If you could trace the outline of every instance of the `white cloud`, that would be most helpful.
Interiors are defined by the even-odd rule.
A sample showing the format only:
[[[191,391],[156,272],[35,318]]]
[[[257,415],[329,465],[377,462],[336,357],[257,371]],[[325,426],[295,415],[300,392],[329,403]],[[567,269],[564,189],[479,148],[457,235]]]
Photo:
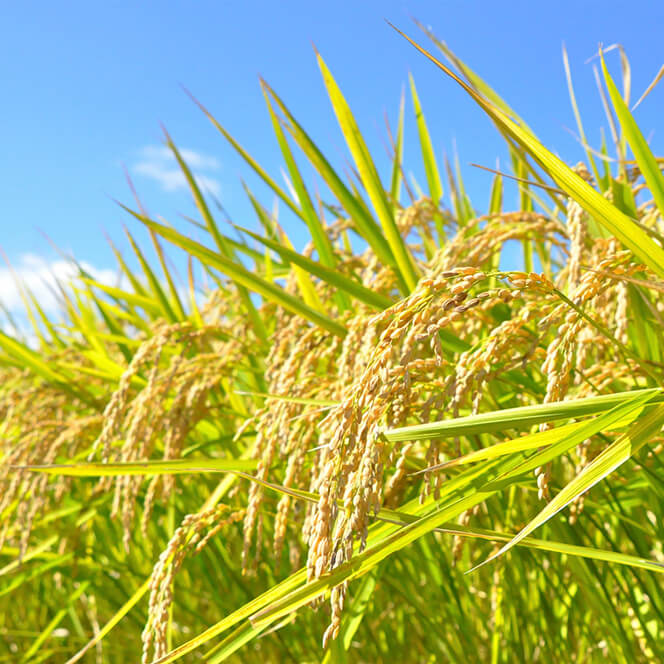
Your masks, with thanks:
[[[161,146],[146,146],[139,151],[140,160],[133,164],[131,170],[135,173],[153,179],[161,186],[164,191],[170,192],[188,189],[186,179],[178,166],[174,156],[168,147]],[[216,171],[220,169],[220,162],[215,158],[187,148],[180,150],[180,154],[192,171],[196,171],[194,176],[199,186],[204,192],[208,192],[218,197],[221,192],[221,186],[218,180],[209,175],[200,173],[200,171]]]
[[[217,170],[222,166],[217,158],[200,153],[190,149],[185,148],[178,150],[190,168],[204,170]],[[146,159],[155,161],[175,163],[175,159],[171,150],[165,146],[146,146],[140,150],[141,156]]]
[[[0,267],[0,301],[11,312],[22,313],[24,307],[14,275],[29,289],[45,313],[52,314],[59,311],[58,297],[59,293],[57,282],[67,287],[71,279],[77,275],[77,268],[70,262],[62,259],[49,261],[42,257],[34,254],[28,253],[20,256],[18,261],[13,264],[13,272],[7,267]],[[99,269],[84,261],[79,264],[86,271],[96,280],[108,285],[118,285],[119,280],[118,273],[110,269]]]

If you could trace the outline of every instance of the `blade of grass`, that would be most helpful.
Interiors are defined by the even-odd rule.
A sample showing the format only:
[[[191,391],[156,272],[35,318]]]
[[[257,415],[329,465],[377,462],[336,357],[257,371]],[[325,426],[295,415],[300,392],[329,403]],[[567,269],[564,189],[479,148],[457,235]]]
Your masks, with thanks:
[[[654,435],[659,432],[664,424],[664,405],[660,404],[651,408],[649,413],[645,415],[632,426],[629,431],[621,436],[589,464],[550,501],[519,533],[497,552],[470,571],[473,571],[502,555],[565,507],[577,497],[583,494],[611,473],[641,449],[650,439]]]
[[[283,260],[288,261],[298,266],[307,272],[319,278],[338,289],[342,290],[357,299],[381,311],[393,305],[392,299],[365,287],[358,282],[333,269],[328,268],[321,264],[306,257],[279,243],[260,236],[240,226],[235,226],[242,232],[279,254]]]
[[[102,463],[60,464],[13,466],[17,470],[26,470],[58,476],[91,477],[137,476],[172,475],[211,472],[231,472],[241,470],[255,470],[257,466],[257,461],[249,459],[215,459],[207,458],[192,458],[172,460],[155,460],[140,462]]]
[[[646,265],[660,276],[664,276],[664,250],[654,242],[626,215],[620,211],[589,185],[578,175],[534,138],[531,133],[515,122],[485,99],[447,67],[397,28],[393,28],[418,50],[449,76],[455,80],[502,129],[529,153],[563,190],[600,223],[609,230]]]
[[[174,324],[177,321],[176,316],[155,274],[128,229],[125,227],[125,232],[142,268],[154,296],[153,300],[159,305],[161,314],[169,321]]]
[[[232,248],[228,246],[219,230],[206,202],[194,177],[171,138],[164,128],[167,146],[172,151],[181,170],[186,179],[198,209],[220,253],[230,262],[236,262],[236,258]],[[262,319],[256,310],[247,291],[242,285],[238,283],[238,290],[242,301],[250,316],[257,335],[263,341],[267,341],[267,333]],[[148,219],[143,214],[143,220]]]
[[[623,133],[633,153],[640,170],[651,192],[660,213],[664,215],[664,179],[656,160],[628,107],[619,92],[608,71],[602,50],[600,50],[601,65],[611,101]]]
[[[299,208],[294,204],[290,198],[247,151],[223,128],[209,111],[204,107],[202,103],[195,98],[189,90],[183,87],[184,91],[206,116],[214,126],[266,184],[287,206],[297,217],[302,218],[302,214]]]
[[[281,126],[279,119],[273,109],[267,89],[262,85],[262,90],[272,122],[274,132],[278,142],[288,170],[299,204],[302,209],[305,222],[308,227],[315,247],[318,252],[320,262],[329,268],[334,268],[337,263],[332,244],[316,212]]]
[[[585,149],[588,161],[590,165],[596,181],[601,191],[605,191],[602,187],[602,180],[600,176],[592,153],[587,147],[587,141],[580,113],[578,107],[574,90],[567,51],[563,43],[562,51],[563,61],[570,100],[575,118],[580,138]]]
[[[383,436],[390,442],[395,442],[460,436],[499,431],[506,429],[526,427],[541,423],[564,419],[570,419],[603,412],[641,396],[653,397],[661,391],[657,389],[644,389],[573,400],[513,408],[435,422],[390,429],[383,432]]]
[[[131,596],[122,606],[88,643],[64,664],[74,664],[82,658],[85,654],[105,637],[129,612],[142,598],[148,592],[151,578],[148,578]]]
[[[591,559],[643,569],[664,575],[664,563],[618,552],[548,540],[538,539],[527,536],[519,540],[516,545],[543,551],[565,555]],[[513,540],[514,535],[499,532],[492,530],[453,524],[438,527],[437,532],[447,533],[463,537],[483,539],[496,542],[509,542]]]
[[[291,267],[295,273],[296,279],[304,300],[310,307],[325,315],[326,311],[318,295],[313,282],[308,271],[297,265],[292,265]],[[278,234],[280,242],[274,243],[280,246],[284,246],[293,251],[293,246],[285,232],[281,229]],[[271,255],[270,251],[265,252],[266,257]],[[346,309],[345,305],[342,305],[341,311]],[[241,227],[235,226],[238,230],[243,231]]]
[[[343,134],[358,170],[362,182],[373,205],[401,275],[409,292],[414,289],[418,280],[417,272],[408,248],[400,234],[384,189],[366,145],[348,105],[330,71],[318,52],[317,58],[329,96]]]
[[[354,194],[342,181],[315,144],[295,119],[283,102],[264,80],[263,84],[288,121],[288,128],[295,141],[325,182],[346,212],[353,221],[354,227],[358,234],[366,240],[383,263],[396,267],[395,259],[388,243],[382,233],[380,228],[366,208],[363,201]]]
[[[96,288],[110,296],[117,302],[125,302],[133,306],[142,308],[148,313],[154,316],[159,315],[162,311],[161,306],[151,297],[137,293],[132,293],[113,286],[84,277],[80,281],[91,287]]]
[[[24,653],[20,661],[25,662],[31,661],[34,655],[42,648],[45,641],[51,636],[53,632],[66,615],[69,609],[90,586],[91,581],[83,581],[70,595],[64,607],[59,610],[45,628],[41,632],[39,636],[33,643]]]
[[[439,172],[430,136],[417,92],[412,74],[409,73],[409,80],[420,144],[425,172],[429,188],[430,196],[436,208],[440,205],[443,195],[443,190]],[[441,214],[436,214],[434,219],[439,237],[441,240],[445,237],[444,224]]]
[[[42,359],[41,355],[24,344],[10,337],[0,330],[0,348],[19,363],[19,366],[26,366],[37,375],[52,383],[58,383],[64,386],[68,384],[68,377],[52,370],[49,364]]]
[[[391,180],[390,194],[394,205],[399,205],[401,194],[403,151],[404,121],[405,99],[405,91],[402,89],[400,102],[396,136],[394,141],[393,150],[394,150],[391,175],[390,182]]]
[[[218,270],[235,281],[241,286],[253,291],[295,313],[338,336],[344,337],[347,331],[343,325],[312,309],[297,298],[287,293],[282,289],[260,278],[239,264],[231,261],[217,253],[179,233],[173,229],[148,219],[142,219],[143,223],[169,241],[200,260],[204,264]]]

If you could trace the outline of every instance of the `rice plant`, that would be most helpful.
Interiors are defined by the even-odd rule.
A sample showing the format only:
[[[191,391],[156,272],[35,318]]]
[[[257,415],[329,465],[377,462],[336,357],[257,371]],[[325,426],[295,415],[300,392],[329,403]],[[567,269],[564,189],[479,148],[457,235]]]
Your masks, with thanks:
[[[348,148],[350,171],[338,173],[268,82],[260,81],[287,176],[282,187],[196,98],[201,111],[311,238],[302,252],[296,251],[271,205],[246,188],[261,232],[223,225],[169,134],[164,137],[189,184],[199,214],[189,234],[148,215],[140,204],[121,206],[151,232],[154,260],[128,235],[138,271],[114,247],[122,280],[114,288],[94,280],[82,267],[74,283],[60,287],[60,320],[49,319],[27,288],[22,290],[36,345],[0,332],[1,388],[0,661],[13,662],[408,662],[655,662],[664,659],[663,443],[664,185],[660,160],[653,155],[599,52],[598,68],[614,148],[588,146],[565,57],[572,104],[588,161],[570,166],[555,157],[497,93],[432,34],[430,50],[411,42],[441,74],[441,85],[461,85],[506,140],[513,174],[496,172],[483,210],[470,201],[458,169],[438,160],[413,79],[409,86],[425,183],[404,176],[404,103],[391,137],[391,172],[382,177],[333,74],[316,53],[333,112]],[[188,255],[188,288],[178,288],[164,249]],[[519,206],[509,210],[504,192],[506,180],[517,182]],[[317,171],[316,182],[303,177],[303,163]]]

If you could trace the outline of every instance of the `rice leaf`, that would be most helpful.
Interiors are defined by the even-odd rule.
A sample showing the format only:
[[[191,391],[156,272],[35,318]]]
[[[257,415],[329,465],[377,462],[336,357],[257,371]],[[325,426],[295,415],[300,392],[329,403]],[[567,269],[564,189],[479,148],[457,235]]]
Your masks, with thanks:
[[[124,228],[125,232],[134,251],[138,259],[152,291],[154,295],[154,299],[159,305],[161,314],[171,323],[175,323],[177,319],[175,314],[157,278],[145,257],[127,228]]]
[[[129,612],[142,598],[149,590],[150,578],[148,578],[129,598],[111,618],[88,643],[64,664],[74,664],[82,658],[85,654],[105,637]]]
[[[566,193],[608,230],[659,276],[664,276],[664,250],[649,238],[633,220],[619,210],[589,185],[577,174],[533,137],[530,132],[514,122],[502,111],[493,105],[462,80],[447,67],[398,29],[394,28],[418,50],[449,76],[455,80],[478,104],[514,141],[525,149]]]
[[[379,310],[389,308],[393,303],[392,299],[365,287],[357,281],[346,276],[340,272],[326,267],[320,263],[306,257],[286,247],[282,244],[260,236],[240,226],[235,226],[241,231],[280,255],[282,259],[298,266],[310,274],[319,278],[332,286],[345,292],[359,300]]]
[[[172,460],[154,460],[137,462],[101,463],[60,464],[15,466],[14,470],[26,470],[58,476],[91,477],[141,476],[190,474],[208,472],[231,472],[241,470],[256,470],[257,462],[253,460],[201,458],[188,458]]]
[[[159,304],[155,302],[154,298],[140,294],[127,291],[120,288],[108,285],[90,278],[82,277],[80,281],[89,286],[97,289],[105,293],[111,297],[117,302],[125,302],[143,309],[148,313],[154,316],[158,315],[163,311]]]
[[[241,647],[251,640],[257,637],[263,630],[256,628],[247,621],[238,627],[227,637],[219,644],[209,651],[204,656],[204,661],[210,664],[218,664],[226,660]]]
[[[527,536],[520,539],[515,545],[522,546],[536,550],[596,560],[643,569],[659,574],[664,574],[664,564],[656,561],[614,551],[605,550],[593,547],[580,546],[551,540],[538,539]],[[459,535],[463,537],[484,539],[496,542],[511,542],[514,536],[496,531],[454,524],[440,526],[437,532]]]
[[[24,652],[20,662],[26,662],[33,661],[33,656],[43,648],[43,644],[52,634],[58,625],[66,616],[70,608],[90,586],[90,581],[82,581],[70,595],[66,603],[54,616],[45,628],[41,632],[30,647]]]
[[[220,232],[194,177],[168,133],[164,130],[167,145],[174,154],[180,168],[186,179],[198,209],[221,254],[230,262],[235,262],[236,258],[233,251],[225,241],[224,237]],[[268,338],[264,324],[248,294],[242,284],[238,284],[238,290],[242,301],[252,320],[257,336],[264,341]],[[144,221],[146,216],[140,214],[139,218]]]
[[[488,210],[490,214],[499,214],[502,212],[503,198],[503,191],[504,189],[502,176],[499,174],[495,174],[493,181],[490,196]]]
[[[544,509],[533,519],[511,540],[496,553],[488,558],[482,565],[487,563],[502,555],[565,507],[576,498],[587,491],[635,454],[649,441],[651,437],[659,432],[664,424],[664,405],[660,404],[651,408],[648,413],[638,420],[626,433],[621,436],[589,464],[548,503]]]
[[[380,228],[366,208],[361,198],[348,189],[315,144],[304,130],[297,122],[284,103],[266,82],[262,81],[265,88],[270,94],[284,115],[288,123],[288,128],[294,139],[352,220],[354,228],[369,244],[380,259],[386,265],[397,266],[390,246],[383,235]]]
[[[296,265],[292,265],[291,268],[295,273],[297,282],[306,304],[324,314],[326,311],[317,293],[309,272]],[[289,249],[293,249],[292,244],[283,230],[279,231],[280,241],[279,246],[284,246]],[[265,251],[266,257],[271,256],[271,251]],[[347,307],[342,303],[341,311],[345,310]],[[241,227],[235,226],[238,230],[242,231]]]
[[[151,231],[150,236],[152,241],[160,263],[165,278],[168,285],[172,304],[174,304],[176,317],[181,321],[185,321],[187,317],[177,289],[170,271],[167,265],[167,260],[165,255],[156,235]]]
[[[431,140],[419,99],[412,74],[409,74],[409,79],[421,150],[430,196],[437,209],[440,204],[443,194],[443,189],[435,156]],[[443,225],[443,220],[441,214],[437,214],[434,218],[439,237],[441,239],[445,237],[445,233]]]
[[[169,241],[195,257],[203,263],[223,273],[235,281],[241,286],[253,291],[314,323],[338,336],[345,337],[346,331],[343,325],[312,309],[297,298],[287,293],[282,289],[260,278],[239,264],[231,261],[217,253],[179,233],[173,229],[148,219],[143,219],[143,223]]]
[[[531,426],[545,422],[551,422],[562,419],[570,419],[600,413],[639,397],[653,398],[660,391],[656,389],[644,389],[573,400],[513,408],[435,422],[390,429],[383,432],[385,439],[390,442],[421,440],[477,434]]]
[[[403,153],[404,121],[405,93],[403,89],[400,102],[396,136],[393,147],[394,152],[392,164],[390,194],[392,200],[395,206],[399,204],[401,192]]]
[[[272,122],[273,128],[288,170],[305,221],[309,229],[315,247],[318,252],[320,262],[329,268],[334,268],[337,263],[332,244],[316,212],[281,126],[279,119],[273,109],[268,92],[263,85],[263,92]]]
[[[302,218],[302,214],[299,208],[292,201],[289,197],[250,154],[223,128],[209,111],[185,88],[185,92],[207,117],[213,125],[224,137],[246,162],[267,185],[287,206],[297,217]]]
[[[614,109],[624,135],[633,153],[640,170],[651,192],[660,213],[664,215],[664,179],[656,159],[652,152],[631,113],[627,104],[623,99],[607,69],[603,53],[600,49],[600,56],[604,77]]]
[[[64,386],[68,385],[68,377],[58,373],[51,368],[48,363],[41,358],[40,354],[18,341],[10,337],[0,330],[0,348],[19,364],[29,367],[34,373],[48,381],[62,384]]]
[[[153,662],[152,664],[168,664],[179,659],[185,655],[200,647],[228,629],[249,617],[253,611],[277,597],[302,583],[306,578],[306,570],[300,570],[278,584],[213,625],[200,634],[174,649],[165,656]]]
[[[410,293],[414,289],[418,280],[418,275],[409,251],[398,230],[390,205],[370,154],[349,107],[330,71],[321,56],[317,54],[318,61],[329,96],[343,134],[353,158],[363,184],[373,205],[401,275]]]

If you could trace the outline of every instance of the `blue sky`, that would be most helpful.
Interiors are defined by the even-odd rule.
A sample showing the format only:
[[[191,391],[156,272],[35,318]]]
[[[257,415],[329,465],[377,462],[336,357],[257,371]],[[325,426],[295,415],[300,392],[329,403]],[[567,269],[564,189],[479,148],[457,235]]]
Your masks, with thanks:
[[[342,88],[379,163],[385,164],[383,113],[395,122],[400,93],[409,71],[413,72],[438,157],[458,149],[463,174],[476,209],[485,207],[491,177],[469,166],[472,161],[492,166],[505,152],[490,123],[467,97],[389,27],[386,18],[425,44],[410,16],[427,25],[505,97],[546,144],[571,163],[583,158],[583,152],[565,127],[575,128],[562,66],[561,47],[565,41],[589,141],[599,146],[599,126],[607,127],[588,60],[599,44],[623,43],[632,64],[632,99],[638,98],[662,65],[661,28],[664,23],[664,2],[520,2],[396,0],[323,2],[234,0],[55,2],[4,2],[0,27],[0,79],[3,85],[0,245],[23,276],[41,277],[44,269],[67,270],[42,233],[107,278],[114,266],[104,231],[127,253],[123,223],[145,241],[145,234],[112,200],[134,204],[122,172],[125,165],[149,211],[185,228],[178,215],[193,213],[193,205],[162,148],[161,122],[237,223],[256,227],[239,181],[244,176],[269,207],[273,200],[180,88],[184,84],[277,179],[281,161],[258,83],[257,74],[264,76],[333,161],[341,166],[347,154],[315,61],[312,42],[317,46]],[[661,122],[663,91],[657,88],[635,114],[647,133]],[[419,176],[418,147],[408,98],[405,164]],[[0,286],[13,307],[7,274],[0,266]],[[609,53],[612,70],[618,75],[618,55]],[[296,245],[303,240],[296,226],[289,226]],[[653,147],[662,146],[659,133],[652,134]]]

